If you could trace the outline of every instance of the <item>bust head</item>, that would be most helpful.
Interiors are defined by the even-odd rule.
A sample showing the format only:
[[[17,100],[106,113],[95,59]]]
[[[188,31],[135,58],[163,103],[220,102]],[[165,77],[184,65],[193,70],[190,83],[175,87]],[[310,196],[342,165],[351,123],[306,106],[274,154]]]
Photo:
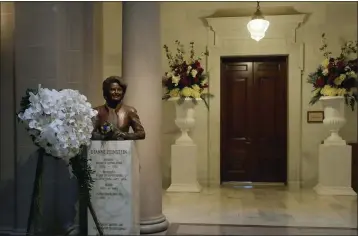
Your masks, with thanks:
[[[107,103],[107,104],[116,105],[122,101],[124,97],[127,88],[127,84],[123,81],[123,79],[118,76],[110,76],[104,80],[102,86],[103,96]]]

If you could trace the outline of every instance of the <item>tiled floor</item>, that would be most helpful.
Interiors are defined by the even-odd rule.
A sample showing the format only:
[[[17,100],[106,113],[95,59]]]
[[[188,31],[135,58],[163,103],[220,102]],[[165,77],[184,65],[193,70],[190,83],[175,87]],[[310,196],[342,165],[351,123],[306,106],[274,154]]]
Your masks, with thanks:
[[[323,227],[334,227],[357,228],[357,198],[350,196],[317,196],[313,190],[289,191],[282,187],[263,187],[250,189],[226,187],[225,188],[205,189],[200,193],[165,193],[163,197],[163,212],[171,223],[207,224],[246,225],[288,226]]]

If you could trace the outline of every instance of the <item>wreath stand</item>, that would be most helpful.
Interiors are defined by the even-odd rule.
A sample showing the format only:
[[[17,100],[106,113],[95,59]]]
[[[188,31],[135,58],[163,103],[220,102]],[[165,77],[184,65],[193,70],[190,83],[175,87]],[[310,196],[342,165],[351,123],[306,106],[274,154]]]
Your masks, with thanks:
[[[39,221],[38,216],[42,217],[40,206],[41,200],[40,191],[42,183],[43,167],[44,169],[43,162],[45,151],[42,147],[39,150],[39,155],[37,163],[34,183],[32,195],[31,200],[30,210],[27,222],[27,227],[26,236],[30,236],[31,227],[33,222],[33,218],[36,217],[34,226],[35,236]],[[81,167],[81,162],[84,158],[83,153],[82,153],[77,156],[71,159],[72,161],[72,166],[74,174],[77,178],[80,190],[80,199],[83,198],[83,203],[82,207],[86,206],[89,210],[92,216],[96,226],[98,232],[100,236],[104,236],[103,231],[97,217],[90,200],[90,193],[87,184],[84,184],[84,179],[77,177],[81,177],[81,170],[78,168]],[[84,165],[87,164],[85,160]]]

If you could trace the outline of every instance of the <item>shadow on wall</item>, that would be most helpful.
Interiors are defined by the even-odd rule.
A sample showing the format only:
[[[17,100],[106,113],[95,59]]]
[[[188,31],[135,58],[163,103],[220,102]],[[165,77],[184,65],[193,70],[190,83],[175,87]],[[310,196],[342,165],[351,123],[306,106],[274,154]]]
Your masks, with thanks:
[[[69,227],[78,223],[76,205],[78,197],[78,187],[76,178],[70,178],[69,170],[64,161],[53,158],[46,155],[44,158],[44,168],[41,191],[41,207],[43,215],[42,220],[42,228],[47,232],[64,232]],[[38,155],[37,151],[29,155],[27,161],[18,165],[16,181],[11,180],[1,183],[0,188],[0,226],[11,226],[15,216],[17,220],[17,230],[26,231],[27,223],[30,207]],[[16,194],[14,198],[12,193]]]
[[[353,133],[352,130],[357,130],[357,125],[358,127],[356,115],[357,113],[358,107],[356,104],[353,112],[349,106],[345,106],[345,110],[344,111],[345,113],[346,123],[342,128],[340,132],[343,139],[347,141],[347,143],[356,142],[358,141],[357,139],[357,135],[354,131]]]
[[[162,186],[164,190],[170,187],[171,181],[171,145],[175,143],[176,138],[179,137],[180,133],[179,129],[175,124],[176,112],[175,107],[175,103],[170,101],[163,101],[162,105],[163,107],[162,119],[161,151],[161,157],[162,179]]]

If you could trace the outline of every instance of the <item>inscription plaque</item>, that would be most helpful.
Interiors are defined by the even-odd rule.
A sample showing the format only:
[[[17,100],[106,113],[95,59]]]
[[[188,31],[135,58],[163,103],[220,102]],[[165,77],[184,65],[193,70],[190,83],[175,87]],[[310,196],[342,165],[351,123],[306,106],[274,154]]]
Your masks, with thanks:
[[[89,162],[95,172],[93,175],[94,185],[91,193],[93,206],[103,230],[104,235],[139,235],[139,164],[135,155],[134,145],[133,141],[92,141],[88,151],[88,156]],[[88,216],[88,235],[93,236],[98,234],[93,220],[90,213]]]

